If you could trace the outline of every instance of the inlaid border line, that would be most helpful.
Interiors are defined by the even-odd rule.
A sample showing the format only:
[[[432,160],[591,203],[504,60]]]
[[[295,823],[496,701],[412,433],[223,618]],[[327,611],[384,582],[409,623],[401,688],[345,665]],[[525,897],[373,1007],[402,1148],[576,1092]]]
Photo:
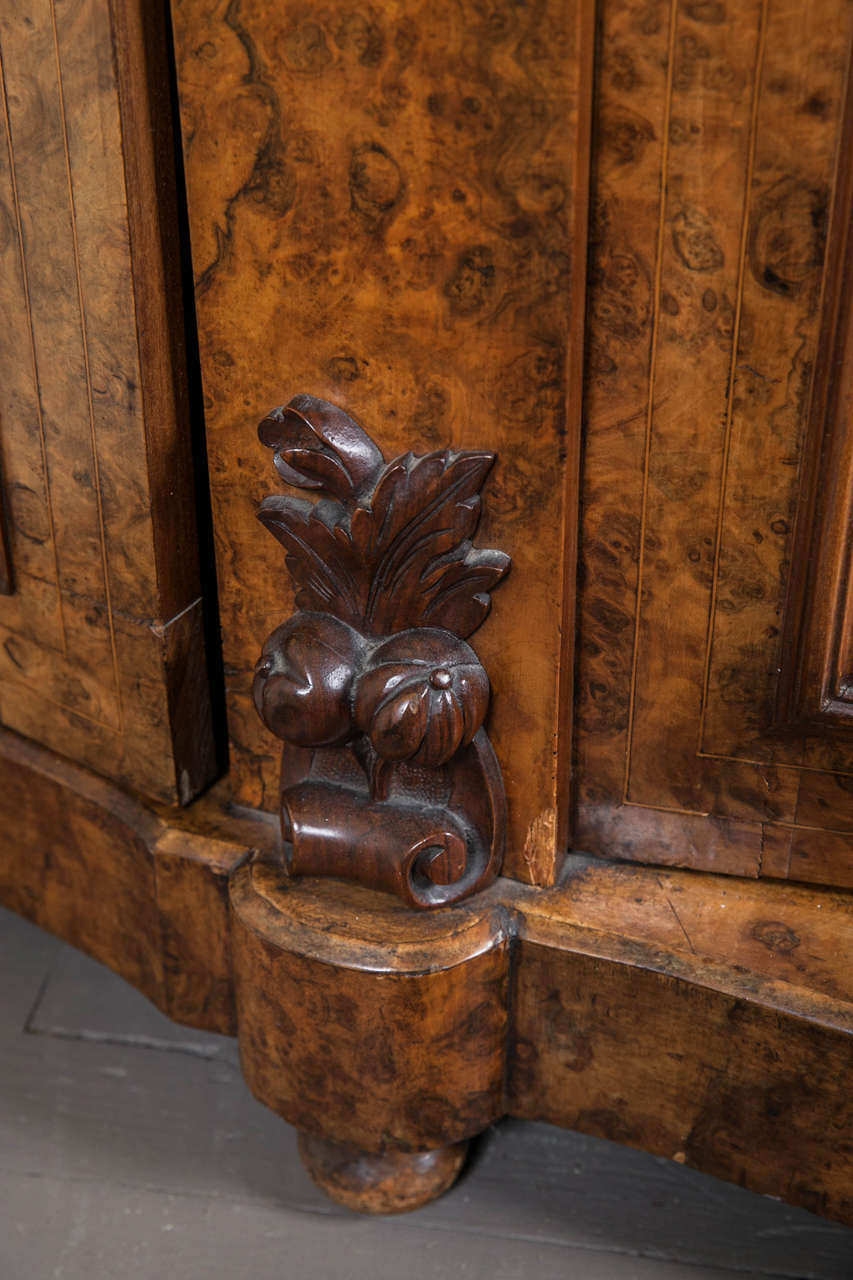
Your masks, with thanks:
[[[55,0],[50,0],[50,7],[56,64],[58,99],[63,139],[79,311],[82,349],[84,359],[94,486],[97,506],[106,609],[119,722],[119,733],[123,734],[124,724],[118,661],[112,607],[99,462],[98,458],[85,303],[81,270],[76,210],[72,174],[56,13]]]
[[[13,145],[4,56],[0,42],[0,93],[2,97],[4,126],[6,134],[10,177],[13,200],[31,359],[33,384],[42,466],[45,503],[47,512],[63,647],[63,657],[68,660],[68,645],[57,548],[45,433],[43,409],[34,334],[30,289],[23,234],[23,229]]]
[[[644,449],[642,495],[639,540],[632,661],[626,741],[622,802],[627,804],[630,784],[636,694],[638,677],[642,590],[644,571],[651,446],[654,411],[654,397],[662,291],[663,249],[665,232],[670,142],[678,0],[670,0],[667,65],[659,195],[659,210],[656,249],[652,327],[650,338],[650,356]]]
[[[750,131],[745,179],[738,268],[737,291],[726,402],[726,418],[714,552],[714,563],[705,642],[705,658],[696,752],[700,756],[704,750],[704,738],[712,659],[713,641],[728,483],[728,474],[733,433],[734,399],[745,283],[752,189],[757,143],[757,135],[768,21],[769,0],[762,0],[760,12],[750,117]]]

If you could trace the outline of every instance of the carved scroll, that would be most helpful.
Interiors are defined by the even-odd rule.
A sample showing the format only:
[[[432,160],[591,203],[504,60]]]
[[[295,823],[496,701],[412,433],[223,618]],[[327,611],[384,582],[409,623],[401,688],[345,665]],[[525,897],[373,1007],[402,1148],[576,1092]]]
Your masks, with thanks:
[[[474,548],[471,541],[480,517],[480,490],[495,456],[485,452],[441,450],[418,458],[409,453],[387,464],[377,446],[345,412],[326,402],[302,394],[264,419],[259,428],[260,441],[275,451],[275,467],[287,484],[323,493],[316,502],[285,496],[267,497],[257,515],[284,547],[300,611],[269,635],[256,669],[253,695],[262,720],[284,743],[281,782],[281,816],[287,865],[294,874],[328,874],[395,891],[412,907],[427,908],[456,902],[490,883],[499,872],[505,835],[505,800],[499,768],[483,724],[489,701],[489,679],[466,640],[490,611],[490,592],[509,570],[509,557],[499,551]]]

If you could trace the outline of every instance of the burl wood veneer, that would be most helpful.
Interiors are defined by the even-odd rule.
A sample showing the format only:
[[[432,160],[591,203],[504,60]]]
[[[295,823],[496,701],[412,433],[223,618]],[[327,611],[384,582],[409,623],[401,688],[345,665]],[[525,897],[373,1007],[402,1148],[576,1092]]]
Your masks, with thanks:
[[[387,1152],[380,1156],[371,1156],[343,1144],[302,1133],[299,1140],[300,1155],[314,1181],[335,1200],[358,1211],[386,1214],[412,1211],[435,1198],[452,1185],[465,1162],[468,1143],[460,1143],[426,1152]]]
[[[853,436],[849,428],[853,417],[853,241],[851,226],[853,206],[853,163],[842,163],[839,174],[836,207],[828,253],[822,323],[814,375],[814,391],[804,448],[803,481],[800,491],[787,602],[778,701],[780,725],[804,725],[820,733],[839,736],[850,727],[853,710],[853,571],[850,530],[853,525]],[[853,106],[847,108],[840,145],[840,157],[853,156]]]
[[[610,857],[850,886],[853,882],[852,737],[837,715],[821,711],[820,674],[840,655],[833,697],[843,713],[844,648],[853,633],[843,596],[850,583],[849,453],[850,353],[849,223],[853,209],[849,75],[853,12],[843,0],[645,5],[601,0],[596,90],[582,511],[574,844]]]
[[[853,927],[848,896],[830,890],[568,858],[559,887],[544,891],[501,878],[482,895],[436,913],[414,913],[390,895],[332,879],[290,879],[276,861],[276,825],[261,815],[236,818],[210,799],[191,806],[178,825],[104,781],[5,731],[0,736],[0,901],[109,964],[179,1021],[239,1036],[245,1078],[257,1096],[309,1136],[301,1145],[309,1168],[324,1188],[350,1206],[383,1213],[416,1206],[448,1185],[463,1156],[461,1144],[503,1114],[547,1120],[642,1147],[845,1222],[853,1222],[853,994],[849,964]]]
[[[515,567],[514,605],[480,632],[477,651],[501,696],[492,709],[489,731],[504,774],[508,800],[507,873],[527,881],[553,883],[567,840],[575,559],[593,29],[593,3],[459,4],[454,0],[399,0],[363,7],[256,0],[173,0],[174,25],[228,684],[233,786],[240,803],[277,808],[278,756],[251,703],[251,674],[259,640],[293,610],[293,591],[280,574],[269,574],[270,548],[251,511],[268,491],[267,463],[253,443],[254,425],[263,413],[300,390],[340,406],[366,425],[387,458],[449,446],[495,452],[500,460],[487,482],[481,541],[509,553]]]
[[[0,407],[3,543],[0,568],[0,900],[111,966],[178,1020],[238,1036],[246,1079],[259,1098],[299,1127],[311,1174],[343,1203],[382,1213],[420,1204],[450,1183],[471,1137],[502,1114],[541,1118],[637,1145],[846,1222],[853,1222],[851,897],[830,886],[853,884],[850,703],[850,251],[853,10],[841,0],[604,0],[591,4],[395,0],[364,8],[265,0],[172,0],[228,688],[232,775],[180,813],[214,771],[188,414],[165,6],[99,0],[9,0],[0,7],[3,133],[0,155]],[[421,630],[428,716],[400,735],[385,662],[360,702],[344,661],[342,707],[375,752],[453,770],[487,729],[507,786],[505,876],[466,900],[426,913],[362,884],[293,874],[322,851],[325,871],[344,870],[354,845],[341,821],[288,862],[283,849],[303,818],[287,774],[304,729],[272,690],[295,633],[345,628],[360,679],[383,644],[411,631],[409,589],[390,599],[382,627],[300,607],[255,511],[269,484],[254,424],[296,389],[371,426],[360,456],[392,473],[401,454],[486,458],[481,544],[511,554],[514,570],[475,643],[442,667]],[[349,747],[336,704],[309,720],[330,752]],[[257,672],[260,711],[287,743],[285,762],[252,705],[252,669],[264,636],[278,627]],[[453,883],[460,848],[450,839],[430,863],[433,887]],[[371,805],[384,805],[383,774],[362,742]],[[439,726],[464,667],[472,698]],[[580,416],[584,345],[587,436],[580,470]],[[587,190],[592,190],[590,290],[586,292]],[[353,783],[324,755],[325,783]],[[575,612],[578,509],[584,557]],[[353,496],[371,512],[381,480]],[[480,661],[494,688],[487,716]]]
[[[0,611],[0,720],[6,725],[157,799],[188,801],[210,783],[219,765],[212,727],[187,381],[172,116],[168,90],[168,27],[164,10],[139,0],[113,5],[105,1],[8,0],[0,6],[0,425],[2,431],[0,587],[5,590]]]
[[[833,374],[849,328],[850,115],[848,77],[853,21],[846,0],[733,4],[599,0],[594,49],[587,6],[426,6],[411,0],[371,9],[174,0],[177,56],[224,611],[235,788],[242,802],[275,807],[275,765],[251,712],[247,675],[256,639],[293,606],[288,590],[259,569],[267,560],[239,493],[265,491],[248,438],[252,419],[294,386],[334,402],[373,425],[385,455],[451,442],[497,452],[482,534],[514,557],[513,605],[482,629],[479,647],[496,689],[489,728],[507,784],[507,875],[549,885],[569,844],[608,856],[745,875],[853,884],[849,727],[844,685],[851,623],[842,587],[849,579],[848,462],[832,444],[830,419],[843,423],[850,394]],[[572,745],[575,514],[582,507],[576,742]],[[833,716],[803,705],[799,690],[818,689],[801,647],[835,679]],[[579,336],[586,344],[584,463],[577,489]],[[587,184],[591,187],[590,276],[585,327],[579,325]],[[586,116],[591,110],[594,142],[589,177]],[[825,564],[810,580],[807,566],[822,546]]]

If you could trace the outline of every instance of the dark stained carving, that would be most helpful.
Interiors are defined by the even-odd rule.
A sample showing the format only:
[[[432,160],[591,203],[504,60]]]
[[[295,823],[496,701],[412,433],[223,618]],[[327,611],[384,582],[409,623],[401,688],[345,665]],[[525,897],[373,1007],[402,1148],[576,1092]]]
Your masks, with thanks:
[[[275,451],[275,467],[287,484],[323,493],[316,502],[281,495],[266,498],[257,515],[285,548],[300,611],[270,634],[255,671],[255,706],[267,727],[285,742],[281,780],[281,815],[287,862],[293,874],[331,874],[397,892],[410,906],[424,908],[453,903],[487,885],[498,874],[503,852],[506,805],[499,768],[483,725],[489,701],[489,679],[466,638],[484,621],[490,607],[490,593],[510,568],[508,555],[471,545],[480,515],[480,490],[495,457],[492,453],[443,449],[418,458],[409,453],[386,464],[377,446],[345,412],[326,402],[303,394],[267,416],[258,428],[261,441]]]

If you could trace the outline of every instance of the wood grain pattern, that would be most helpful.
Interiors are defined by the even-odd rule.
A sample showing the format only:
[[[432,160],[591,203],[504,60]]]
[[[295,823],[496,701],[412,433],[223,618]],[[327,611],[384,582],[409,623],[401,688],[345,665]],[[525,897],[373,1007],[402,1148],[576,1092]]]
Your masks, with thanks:
[[[799,497],[786,608],[777,711],[782,724],[803,725],[816,732],[850,727],[853,710],[853,577],[851,573],[851,542],[853,538],[853,452],[848,427],[853,411],[853,237],[849,234],[853,217],[853,164],[843,162],[853,148],[853,107],[848,103],[840,149],[842,161],[828,253],[823,320],[803,462],[803,481]],[[853,81],[848,86],[848,97],[853,96]]]
[[[251,705],[249,682],[257,639],[293,608],[288,584],[265,580],[266,550],[251,509],[266,490],[264,457],[253,443],[254,421],[296,389],[330,400],[369,424],[386,457],[448,444],[494,450],[501,461],[487,483],[482,540],[513,555],[514,586],[503,591],[477,643],[496,692],[489,729],[505,776],[509,810],[508,873],[549,884],[566,845],[573,627],[563,603],[573,596],[592,30],[592,4],[472,5],[414,0],[349,8],[258,0],[173,0],[174,20],[229,688],[229,718],[235,791],[242,804],[276,806],[276,760]]]
[[[7,524],[8,520],[7,511],[7,506],[4,494],[2,468],[0,468],[0,594],[10,594],[13,590],[13,576]]]
[[[0,854],[0,900],[8,907],[68,941],[119,973],[176,1021],[228,1034],[235,1031],[227,900],[228,876],[250,847],[240,837],[227,839],[200,827],[193,831],[179,828],[119,789],[5,730],[0,730],[0,810],[3,838]]]
[[[523,901],[519,926],[520,952],[514,983],[508,1107],[512,1114],[543,1119],[634,1145],[846,1222],[853,1211],[853,1110],[848,1096],[837,1091],[853,1065],[853,1008],[846,956],[853,941],[847,896],[766,884],[755,887],[717,877],[606,866],[578,858],[563,889]]]
[[[256,863],[231,879],[236,993],[242,1069],[253,1094],[304,1131],[374,1153],[438,1148],[472,1137],[501,1113],[508,967],[508,939],[502,915],[489,901],[475,908],[453,907],[437,915],[412,914],[383,895],[328,880],[293,885],[275,868]]]
[[[825,249],[831,226],[848,220],[844,105],[853,26],[849,5],[828,0],[808,4],[670,5],[653,9],[609,0],[602,6],[587,395],[588,432],[584,468],[575,846],[613,856],[746,875],[794,876],[845,885],[853,884],[853,820],[848,783],[852,743],[778,733],[776,699],[795,510],[805,474],[803,444],[833,267]]]
[[[0,349],[0,414],[3,420],[3,463],[17,591],[0,609],[0,717],[5,724],[151,795],[186,802],[213,778],[215,767],[203,630],[183,337],[165,15],[138,3],[113,7],[104,0],[13,0],[0,15],[2,134],[0,141],[0,311],[4,336]]]
[[[853,921],[848,893],[611,863],[573,855],[559,887],[543,890],[501,878],[480,896],[440,913],[413,913],[389,896],[329,879],[288,880],[275,864],[276,822],[263,815],[234,815],[215,794],[179,813],[145,807],[114,786],[7,732],[0,735],[0,900],[117,969],[175,1019],[239,1036],[244,1071],[255,1094],[309,1135],[354,1148],[324,1167],[367,1206],[377,1181],[393,1194],[418,1195],[417,1160],[394,1170],[360,1157],[429,1151],[462,1141],[504,1113],[547,1119],[654,1151],[842,1221],[853,1222],[853,1119],[848,1083],[853,1060]],[[419,1191],[436,1190],[436,1167],[447,1169],[447,1151],[425,1163]]]
[[[371,1155],[339,1143],[302,1134],[299,1141],[300,1156],[314,1181],[334,1200],[357,1211],[380,1214],[408,1212],[421,1207],[441,1194],[453,1184],[465,1161],[468,1143],[461,1143],[424,1152],[388,1152],[378,1155]]]

